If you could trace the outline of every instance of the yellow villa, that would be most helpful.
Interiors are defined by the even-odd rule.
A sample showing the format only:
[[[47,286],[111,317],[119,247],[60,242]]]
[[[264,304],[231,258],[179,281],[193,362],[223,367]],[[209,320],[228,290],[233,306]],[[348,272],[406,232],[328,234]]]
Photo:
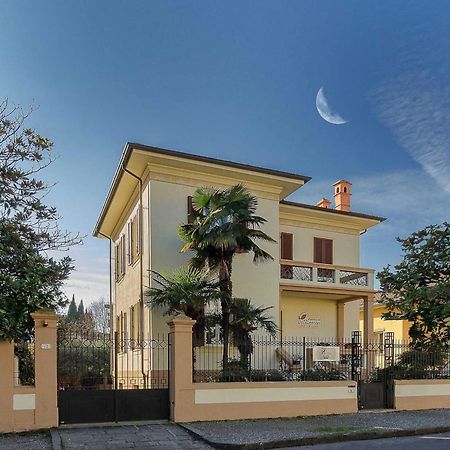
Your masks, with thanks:
[[[411,324],[411,322],[404,320],[387,320],[382,317],[383,314],[388,312],[386,306],[380,302],[380,296],[377,292],[374,299],[373,320],[374,321],[373,330],[373,340],[382,344],[383,344],[386,333],[393,333],[393,339],[396,341],[409,341],[409,331]],[[360,331],[363,332],[364,327],[363,314],[363,310],[361,307],[360,316]]]
[[[235,296],[250,299],[254,304],[274,307],[271,313],[283,336],[316,338],[349,339],[353,330],[359,330],[360,303],[363,303],[362,319],[365,339],[373,335],[374,270],[360,266],[360,238],[364,232],[384,220],[380,217],[350,211],[351,183],[342,179],[333,185],[334,209],[328,199],[322,199],[315,206],[285,200],[311,179],[306,176],[127,142],[94,231],[95,237],[110,239],[112,281],[111,310],[114,331],[135,343],[167,332],[167,318],[158,310],[151,310],[144,304],[144,292],[152,283],[151,271],[168,273],[188,263],[190,255],[179,253],[182,245],[177,233],[178,225],[187,221],[190,197],[199,186],[227,187],[239,183],[245,184],[259,202],[257,214],[267,219],[263,230],[277,240],[263,245],[274,258],[272,262],[254,265],[250,254],[235,255],[233,270],[233,290]],[[131,344],[137,365],[147,357]]]

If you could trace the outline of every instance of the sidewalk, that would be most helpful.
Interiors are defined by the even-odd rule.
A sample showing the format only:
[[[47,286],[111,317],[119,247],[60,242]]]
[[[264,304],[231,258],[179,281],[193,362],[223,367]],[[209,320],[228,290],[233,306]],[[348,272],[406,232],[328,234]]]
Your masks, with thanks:
[[[309,417],[286,419],[270,419],[214,422],[200,422],[181,425],[191,433],[207,442],[213,447],[227,449],[266,449],[293,446],[376,438],[414,435],[450,431],[450,409],[440,410],[408,411],[366,411],[353,414]]]

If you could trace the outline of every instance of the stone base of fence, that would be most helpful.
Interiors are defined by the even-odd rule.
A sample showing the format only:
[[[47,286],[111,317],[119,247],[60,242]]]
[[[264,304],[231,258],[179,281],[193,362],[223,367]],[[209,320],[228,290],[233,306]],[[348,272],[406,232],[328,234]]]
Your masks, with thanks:
[[[398,410],[418,410],[427,409],[450,408],[450,379],[441,379],[439,380],[398,380],[394,381],[394,408]]]
[[[351,381],[306,381],[278,382],[192,383],[192,327],[195,322],[186,317],[178,317],[170,322],[171,361],[170,382],[171,421],[180,422],[245,419],[288,417],[346,413],[357,412],[357,390],[356,383]]]
[[[58,423],[57,401],[56,364],[56,331],[57,317],[54,313],[38,312],[32,315],[35,322],[35,349],[34,354],[35,368],[34,373],[35,381],[34,386],[21,386],[18,381],[17,367],[14,355],[14,343],[10,342],[0,341],[0,433],[25,431],[37,429],[56,427]]]

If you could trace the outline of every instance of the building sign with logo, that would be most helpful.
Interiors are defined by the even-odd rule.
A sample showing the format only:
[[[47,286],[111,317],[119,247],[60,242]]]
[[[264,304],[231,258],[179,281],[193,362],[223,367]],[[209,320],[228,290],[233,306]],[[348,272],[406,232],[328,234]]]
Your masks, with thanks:
[[[327,362],[325,361],[340,362],[340,350],[338,346],[313,346],[313,361],[316,362]]]
[[[306,312],[302,312],[298,317],[298,324],[302,327],[315,328],[320,326],[321,324],[321,319],[319,318],[315,318],[309,317],[309,316]]]

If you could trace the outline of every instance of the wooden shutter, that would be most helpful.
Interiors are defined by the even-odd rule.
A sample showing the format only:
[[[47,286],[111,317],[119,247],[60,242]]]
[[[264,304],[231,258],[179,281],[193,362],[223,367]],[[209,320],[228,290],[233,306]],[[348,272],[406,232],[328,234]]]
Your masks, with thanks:
[[[125,235],[122,235],[120,240],[120,244],[121,248],[120,249],[121,253],[120,262],[120,274],[124,276],[126,268],[125,270],[126,262],[125,264],[126,258],[126,248]]]
[[[136,223],[136,254],[139,255],[141,254],[141,205],[139,204],[136,214],[136,219],[135,217]]]
[[[120,254],[119,249],[119,245],[115,245],[115,279],[118,280],[120,276],[120,269],[119,260]]]
[[[133,244],[132,225],[132,221],[130,220],[127,225],[127,237],[128,245],[127,252],[128,260],[128,264],[131,265],[133,261]]]
[[[194,208],[193,207],[192,196],[188,196],[187,199],[187,215],[188,223],[192,223],[193,221]]]
[[[330,239],[314,238],[314,262],[318,263],[329,264],[333,264],[333,241]]]
[[[293,260],[293,234],[289,233],[286,233],[282,232],[280,242],[281,240],[281,259],[289,260]]]

